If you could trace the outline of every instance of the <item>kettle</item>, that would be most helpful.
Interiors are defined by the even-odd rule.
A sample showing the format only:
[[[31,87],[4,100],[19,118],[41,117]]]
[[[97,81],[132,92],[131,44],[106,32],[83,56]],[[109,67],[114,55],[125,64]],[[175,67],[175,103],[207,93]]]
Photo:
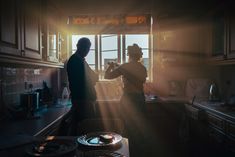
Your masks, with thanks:
[[[219,97],[219,90],[216,84],[214,83],[212,83],[209,88],[209,101],[219,101],[220,100]]]

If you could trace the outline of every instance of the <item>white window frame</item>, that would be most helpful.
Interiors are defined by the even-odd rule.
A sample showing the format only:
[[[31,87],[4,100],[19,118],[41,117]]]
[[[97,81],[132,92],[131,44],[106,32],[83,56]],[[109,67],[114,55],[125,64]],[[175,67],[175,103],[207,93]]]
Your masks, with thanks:
[[[103,79],[104,71],[102,68],[102,52],[105,52],[103,51],[102,50],[102,42],[101,35],[108,35],[106,34],[95,34],[94,33],[95,41],[94,51],[95,53],[95,69],[94,69],[99,75],[101,81],[106,79]],[[119,63],[123,63],[127,62],[126,57],[126,51],[127,53],[126,45],[126,41],[125,36],[128,35],[132,35],[130,34],[108,34],[111,35],[117,35],[117,58],[118,56],[117,60]],[[148,75],[147,82],[152,82],[152,73],[153,59],[152,40],[152,36],[151,34],[147,34],[149,39],[148,40],[148,49],[144,48],[142,49],[148,50],[149,66],[147,69]],[[71,54],[69,54],[69,56],[74,52],[77,50],[73,49],[72,48],[72,35],[69,36],[70,40],[70,42],[69,42],[71,51],[70,49]],[[72,34],[74,35],[85,36],[87,35],[79,34]],[[107,50],[107,52],[110,51],[114,51],[112,50]],[[93,35],[93,34],[89,34],[89,35]],[[139,34],[135,34],[133,35],[137,35]]]

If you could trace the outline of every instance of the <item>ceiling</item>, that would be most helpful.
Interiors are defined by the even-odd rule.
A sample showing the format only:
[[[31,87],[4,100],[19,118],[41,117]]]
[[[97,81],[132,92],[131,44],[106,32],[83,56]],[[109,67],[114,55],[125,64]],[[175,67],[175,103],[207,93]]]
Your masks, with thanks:
[[[152,0],[145,0],[144,2],[139,0],[60,0],[54,1],[56,0],[51,0],[58,9],[62,12],[67,15],[82,14],[117,14],[124,13],[143,12],[149,12],[153,9],[151,9],[152,5]]]
[[[54,6],[59,10],[62,15],[67,16],[73,15],[90,14],[126,14],[145,13],[149,13],[164,17],[174,16],[197,15],[201,15],[217,7],[221,6],[228,1],[232,2],[232,0],[50,0],[50,4]]]

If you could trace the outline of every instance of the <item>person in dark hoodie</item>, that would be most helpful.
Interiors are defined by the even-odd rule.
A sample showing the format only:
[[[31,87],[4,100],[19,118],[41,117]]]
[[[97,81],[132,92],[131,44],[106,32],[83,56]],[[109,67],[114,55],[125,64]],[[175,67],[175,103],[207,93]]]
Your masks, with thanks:
[[[79,122],[87,118],[91,118],[94,117],[95,113],[94,106],[96,102],[96,96],[95,85],[98,80],[98,76],[89,66],[85,59],[85,58],[88,54],[90,50],[91,44],[90,40],[87,38],[82,38],[78,41],[77,45],[77,49],[75,53],[70,57],[67,63],[67,73],[69,84],[70,94],[72,105],[72,106],[68,114],[65,116],[64,121],[64,127],[58,132],[62,132],[61,134],[77,135],[78,132],[77,127],[78,122]],[[67,133],[63,133],[67,129]]]

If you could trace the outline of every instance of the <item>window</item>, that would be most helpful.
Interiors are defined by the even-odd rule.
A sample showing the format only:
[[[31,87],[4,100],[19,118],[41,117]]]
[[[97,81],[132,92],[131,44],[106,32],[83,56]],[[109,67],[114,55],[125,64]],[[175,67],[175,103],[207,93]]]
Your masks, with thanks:
[[[101,78],[102,78],[104,70],[105,70],[108,63],[108,62],[115,61],[113,62],[118,62],[118,48],[119,50],[118,43],[118,35],[101,35],[100,38],[101,47],[100,48],[100,58],[99,63],[100,61],[100,66]]]
[[[117,62],[122,64],[123,63],[128,62],[127,49],[128,45],[132,45],[135,43],[139,45],[142,49],[143,55],[143,57],[141,61],[146,68],[148,72],[148,80],[151,80],[151,77],[149,77],[151,73],[151,57],[150,52],[151,54],[150,41],[149,34],[100,34],[98,35],[72,35],[72,52],[73,54],[76,50],[76,46],[77,42],[80,38],[85,37],[89,38],[91,42],[91,48],[86,60],[92,69],[97,71],[100,75],[100,79],[104,79],[104,72],[106,68],[107,63],[111,61]]]

